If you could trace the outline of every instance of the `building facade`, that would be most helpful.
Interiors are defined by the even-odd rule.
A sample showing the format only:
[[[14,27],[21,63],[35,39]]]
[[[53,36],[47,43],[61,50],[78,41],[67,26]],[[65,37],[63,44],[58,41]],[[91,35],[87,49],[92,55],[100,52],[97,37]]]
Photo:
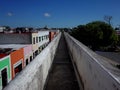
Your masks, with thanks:
[[[33,51],[32,46],[33,45],[28,45],[24,47],[24,67],[28,65],[33,59],[33,54],[32,49]]]
[[[5,57],[0,59],[0,90],[2,90],[2,88],[3,88],[10,82],[11,78],[11,67],[10,56],[9,55]]]

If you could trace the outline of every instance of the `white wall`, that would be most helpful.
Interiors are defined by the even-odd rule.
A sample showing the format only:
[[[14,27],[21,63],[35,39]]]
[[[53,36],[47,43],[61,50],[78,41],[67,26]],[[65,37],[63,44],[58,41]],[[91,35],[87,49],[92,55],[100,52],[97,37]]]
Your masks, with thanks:
[[[6,28],[7,27],[0,26],[0,32],[3,32]]]
[[[49,35],[49,31],[39,31],[38,34],[38,41],[39,43],[38,44],[39,47],[44,44],[49,42],[49,36],[48,39],[44,39],[43,41],[39,42],[39,41],[39,37],[47,35]]]
[[[83,89],[84,90],[120,90],[120,70],[115,67],[114,67],[113,63],[108,62],[108,59],[106,58],[104,58],[100,56],[95,53],[78,41],[66,33],[65,34],[65,35],[69,49],[70,55],[74,64],[74,68],[76,68],[78,72],[78,76],[81,80],[82,85]]]
[[[49,70],[54,58],[56,49],[58,45],[59,40],[61,36],[61,34],[59,34],[44,50],[26,67],[17,77],[16,75],[16,78],[9,83],[4,90],[43,90],[44,85],[47,77],[48,73]]]

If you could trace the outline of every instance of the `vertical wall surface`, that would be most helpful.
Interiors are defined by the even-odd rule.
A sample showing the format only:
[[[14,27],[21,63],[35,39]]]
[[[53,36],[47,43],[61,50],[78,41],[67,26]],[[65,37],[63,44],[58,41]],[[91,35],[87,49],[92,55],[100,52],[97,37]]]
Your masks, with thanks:
[[[45,44],[44,44],[49,42],[49,38],[46,39],[44,36],[48,35],[49,36],[49,31],[40,31],[38,32],[38,45],[39,47]],[[39,41],[39,39],[42,39]],[[44,38],[43,38],[44,37]],[[43,39],[43,40],[42,40]]]
[[[108,62],[108,59],[106,58],[104,58],[98,55],[78,41],[69,35],[70,34],[65,33],[66,40],[68,45],[70,56],[71,54],[71,58],[74,64],[74,68],[76,68],[77,72],[79,78],[77,79],[81,82],[83,89],[84,90],[120,90],[120,70],[119,70],[115,67],[113,67],[115,66],[111,64],[113,63]]]
[[[51,32],[53,31],[49,32],[49,40],[52,41],[53,40],[55,36],[55,32]]]
[[[14,70],[15,66],[20,65],[18,64],[22,63],[22,69],[24,66],[24,60],[23,62],[24,58],[24,52],[23,54],[24,51],[22,47],[21,49],[14,51],[10,54],[11,60],[11,68],[12,76],[12,80],[15,76],[15,71]]]
[[[3,89],[6,90],[43,90],[46,79],[50,68],[53,61],[53,59],[55,55],[56,49],[58,45],[59,40],[61,36],[61,34],[59,34],[44,50],[28,65],[26,65],[28,66],[24,68],[23,71],[18,74],[15,79],[14,79]]]
[[[32,33],[32,43],[33,47],[31,48],[33,48],[33,52],[36,52],[34,51],[38,50],[38,43],[36,43],[36,37],[38,37],[38,33],[36,32],[37,33]],[[35,38],[35,42],[34,44],[34,40]]]
[[[10,60],[10,56],[7,56],[1,59],[0,60],[0,90],[2,89],[2,78],[1,71],[6,68],[7,70],[7,81],[9,82],[11,79],[11,68],[10,64],[11,66]]]
[[[26,66],[26,59],[28,59],[28,64],[30,61],[30,57],[32,57],[33,53],[32,52],[32,45],[28,45],[24,47],[24,66]],[[31,58],[31,59],[32,59],[33,58]]]
[[[24,47],[24,56],[27,56],[28,54],[28,57],[31,52],[32,54],[32,45],[28,45]]]

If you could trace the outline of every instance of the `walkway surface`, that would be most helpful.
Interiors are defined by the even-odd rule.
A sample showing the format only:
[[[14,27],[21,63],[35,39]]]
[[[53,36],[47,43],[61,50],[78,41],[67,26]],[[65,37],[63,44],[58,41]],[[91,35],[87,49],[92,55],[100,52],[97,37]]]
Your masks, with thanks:
[[[46,84],[45,90],[79,90],[78,82],[77,81],[73,67],[72,62],[71,63],[70,57],[68,53],[67,47],[64,36],[62,35],[57,49],[55,58],[54,59],[53,64],[51,70],[49,74],[48,81]]]

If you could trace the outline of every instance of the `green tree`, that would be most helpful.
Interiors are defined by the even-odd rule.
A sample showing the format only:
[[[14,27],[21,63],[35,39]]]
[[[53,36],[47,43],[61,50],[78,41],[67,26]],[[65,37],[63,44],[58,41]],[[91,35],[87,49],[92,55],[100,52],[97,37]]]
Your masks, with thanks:
[[[85,25],[80,25],[74,28],[73,29],[71,33],[71,35],[83,43],[88,46],[90,45],[89,42],[90,44],[89,36],[88,32],[89,34],[89,30],[87,30]]]
[[[73,36],[80,41],[86,45],[89,46],[94,50],[100,49],[102,47],[106,47],[111,45],[115,45],[117,43],[118,39],[117,35],[115,34],[115,30],[108,24],[104,22],[100,21],[93,21],[95,22],[91,22],[85,25],[79,25],[79,26],[74,28],[71,35]]]

